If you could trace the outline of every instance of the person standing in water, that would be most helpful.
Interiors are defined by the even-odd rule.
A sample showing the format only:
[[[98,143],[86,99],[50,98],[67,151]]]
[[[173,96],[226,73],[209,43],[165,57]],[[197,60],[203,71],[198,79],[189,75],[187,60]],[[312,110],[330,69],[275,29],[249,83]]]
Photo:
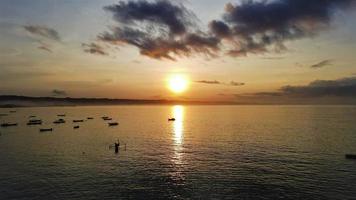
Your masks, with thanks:
[[[115,143],[115,153],[118,153],[120,145],[120,143],[119,138],[117,143]]]

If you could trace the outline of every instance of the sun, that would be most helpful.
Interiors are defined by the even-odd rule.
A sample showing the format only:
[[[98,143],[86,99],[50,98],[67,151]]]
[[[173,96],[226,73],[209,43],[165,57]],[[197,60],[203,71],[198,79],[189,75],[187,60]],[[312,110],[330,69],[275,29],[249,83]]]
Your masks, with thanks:
[[[187,78],[185,76],[178,74],[176,74],[169,77],[168,82],[168,87],[172,92],[177,93],[181,93],[187,90],[189,82]]]

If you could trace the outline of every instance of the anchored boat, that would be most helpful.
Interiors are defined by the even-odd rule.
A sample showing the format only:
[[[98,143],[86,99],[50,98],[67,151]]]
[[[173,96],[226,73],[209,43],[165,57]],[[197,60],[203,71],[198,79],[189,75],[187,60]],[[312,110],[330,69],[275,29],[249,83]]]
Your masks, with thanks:
[[[16,126],[19,124],[15,123],[4,123],[0,125],[2,126],[0,127],[5,127]]]
[[[112,122],[107,124],[110,126],[118,126],[120,124],[116,122]]]

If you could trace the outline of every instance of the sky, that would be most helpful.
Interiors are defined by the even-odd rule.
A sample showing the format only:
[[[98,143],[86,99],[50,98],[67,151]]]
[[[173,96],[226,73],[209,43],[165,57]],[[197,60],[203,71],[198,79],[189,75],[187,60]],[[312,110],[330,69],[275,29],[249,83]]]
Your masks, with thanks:
[[[100,0],[1,0],[0,8],[0,95],[117,98],[144,99],[167,99],[241,102],[246,103],[269,103],[338,102],[343,103],[356,102],[356,23],[355,0],[253,0],[249,1],[235,0],[178,0],[170,1],[158,0],[124,1]],[[168,88],[170,79],[176,75],[184,77],[187,82],[187,87],[184,91],[177,93]]]

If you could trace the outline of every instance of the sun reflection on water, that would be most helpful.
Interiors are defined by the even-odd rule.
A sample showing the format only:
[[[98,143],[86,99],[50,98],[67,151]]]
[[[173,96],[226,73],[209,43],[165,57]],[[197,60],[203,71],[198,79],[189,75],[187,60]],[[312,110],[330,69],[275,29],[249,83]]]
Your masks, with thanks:
[[[172,110],[172,114],[175,119],[173,126],[173,137],[175,144],[175,146],[181,146],[183,142],[183,134],[184,128],[183,124],[184,116],[184,107],[179,105],[175,105],[177,106],[173,106]]]
[[[184,107],[179,105],[177,105],[172,107],[171,114],[175,119],[175,120],[172,125],[172,139],[173,153],[172,158],[171,160],[174,167],[172,172],[171,173],[171,177],[174,182],[178,184],[183,184],[182,180],[183,181],[185,180],[183,170],[184,172],[184,154],[183,150],[184,136]]]

